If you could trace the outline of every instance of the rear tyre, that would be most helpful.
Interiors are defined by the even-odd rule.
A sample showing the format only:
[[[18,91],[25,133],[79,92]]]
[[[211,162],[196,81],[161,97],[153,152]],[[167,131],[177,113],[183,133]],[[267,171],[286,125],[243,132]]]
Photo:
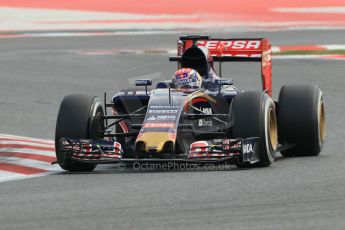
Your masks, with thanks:
[[[325,111],[322,91],[317,86],[307,85],[288,85],[281,88],[279,99],[278,127],[279,133],[279,138],[281,143],[285,143],[296,144],[296,146],[290,149],[280,152],[284,157],[299,156],[316,156],[321,152],[325,137]]]
[[[275,106],[273,101],[266,93],[256,92],[244,92],[235,96],[232,102],[230,109],[233,123],[232,130],[232,138],[240,138],[259,137],[257,149],[259,150],[259,162],[252,166],[267,167],[274,161],[278,143],[277,126]],[[237,167],[246,167],[249,165],[238,163]]]
[[[104,122],[100,118],[104,113],[101,102],[98,97],[80,94],[72,94],[74,95],[69,95],[64,98],[60,106],[57,118],[55,140],[56,155],[58,163],[63,170],[85,172],[94,170],[96,164],[83,163],[74,161],[64,154],[61,153],[59,147],[59,139],[64,138],[96,139],[102,139],[104,134]]]

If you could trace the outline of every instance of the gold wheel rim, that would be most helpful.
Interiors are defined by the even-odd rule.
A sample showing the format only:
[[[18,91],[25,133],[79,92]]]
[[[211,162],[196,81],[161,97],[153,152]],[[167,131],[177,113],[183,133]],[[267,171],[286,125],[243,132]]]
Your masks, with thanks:
[[[277,147],[278,143],[278,135],[277,122],[275,114],[273,109],[271,108],[270,107],[269,114],[269,134],[270,144],[272,148],[273,151],[275,151]]]
[[[321,100],[321,104],[319,113],[320,115],[319,120],[320,118],[319,122],[320,126],[319,131],[320,138],[322,142],[324,142],[326,133],[326,132],[325,128],[326,130],[325,123],[326,123],[325,118],[325,112],[323,100]]]

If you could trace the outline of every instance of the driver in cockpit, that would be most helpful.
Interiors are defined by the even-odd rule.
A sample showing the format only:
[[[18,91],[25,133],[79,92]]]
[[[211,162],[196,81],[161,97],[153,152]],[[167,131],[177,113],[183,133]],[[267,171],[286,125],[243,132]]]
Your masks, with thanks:
[[[175,89],[185,92],[192,92],[202,87],[202,81],[203,81],[201,76],[196,70],[189,68],[183,68],[176,71],[173,76],[172,82],[175,86]]]

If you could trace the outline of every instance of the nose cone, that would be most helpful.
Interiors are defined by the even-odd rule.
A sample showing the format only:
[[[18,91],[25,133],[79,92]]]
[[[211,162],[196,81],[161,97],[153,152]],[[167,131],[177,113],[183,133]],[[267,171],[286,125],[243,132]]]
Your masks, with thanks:
[[[166,132],[147,132],[149,133],[144,133],[139,135],[136,141],[136,144],[140,143],[139,142],[143,143],[145,147],[144,148],[143,150],[146,152],[153,152],[151,151],[158,152],[162,152],[165,144],[168,142],[172,142],[175,143],[172,133]]]

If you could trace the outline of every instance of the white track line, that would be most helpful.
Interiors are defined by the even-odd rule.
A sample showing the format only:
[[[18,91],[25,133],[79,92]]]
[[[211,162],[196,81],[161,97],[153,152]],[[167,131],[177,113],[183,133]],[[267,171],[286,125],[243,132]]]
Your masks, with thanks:
[[[38,173],[40,174],[30,175],[25,175],[17,173],[8,172],[0,170],[0,182],[13,181],[19,180],[32,178],[44,176],[47,176],[51,174],[55,174],[59,172],[58,171],[54,172]]]
[[[53,144],[56,143],[52,140],[43,139],[33,138],[21,136],[17,136],[8,134],[0,134],[0,138],[12,138],[18,140],[29,140],[36,141],[49,144]]]
[[[17,152],[25,154],[25,153],[30,154],[35,154],[44,156],[55,157],[55,152],[50,151],[38,150],[27,149],[19,148],[0,148],[0,155],[1,157],[1,152]]]
[[[42,143],[36,143],[25,141],[21,141],[23,140],[18,141],[10,140],[12,141],[6,140],[1,140],[0,138],[0,148],[2,144],[3,145],[22,145],[36,147],[42,147],[51,148],[55,148],[55,146],[54,144]]]
[[[336,14],[345,14],[345,7],[343,6],[339,6],[335,7],[309,7],[291,8],[275,8],[271,9],[271,11],[285,13],[313,13]]]
[[[0,170],[0,182],[11,181],[15,180],[24,179],[28,177],[28,176],[17,173],[9,172]]]
[[[345,50],[345,44],[335,44],[333,45],[318,45],[321,47],[325,48],[327,50]]]
[[[0,161],[6,163],[7,163],[24,166],[36,168],[49,171],[56,171],[54,172],[61,171],[61,170],[60,166],[56,164],[53,165],[49,163],[36,160],[26,159],[15,157],[0,157]]]

